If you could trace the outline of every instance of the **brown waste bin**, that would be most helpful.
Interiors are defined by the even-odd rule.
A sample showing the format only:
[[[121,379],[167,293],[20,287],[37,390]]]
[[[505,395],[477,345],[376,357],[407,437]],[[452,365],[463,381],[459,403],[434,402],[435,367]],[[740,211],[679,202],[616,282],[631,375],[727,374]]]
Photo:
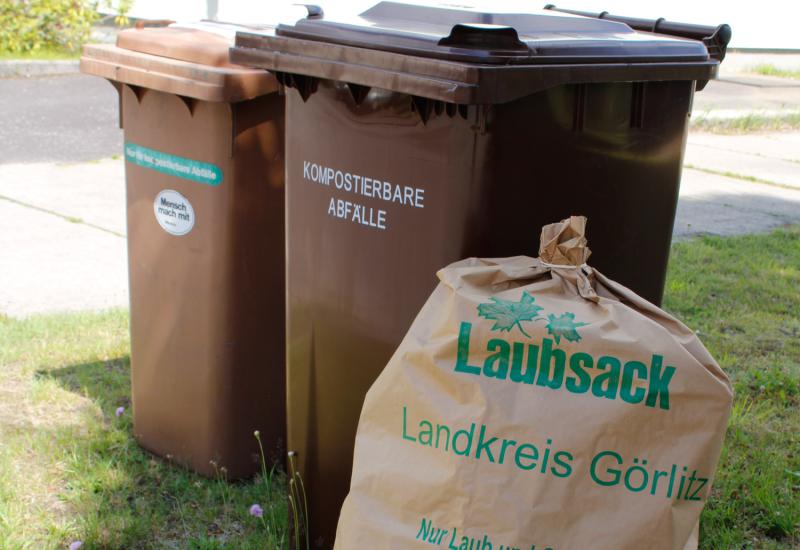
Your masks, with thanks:
[[[115,45],[86,45],[81,61],[81,71],[109,79],[119,92],[120,125],[124,129],[129,263],[133,416],[136,440],[145,448],[209,476],[224,466],[229,477],[247,476],[258,471],[259,457],[253,430],[259,430],[267,453],[279,457],[285,447],[284,292],[284,221],[283,100],[272,75],[230,64],[227,54],[234,33],[227,26],[207,24],[191,28],[173,27],[122,31]]]
[[[288,447],[296,452],[308,495],[312,543],[330,548],[341,503],[348,490],[354,437],[364,394],[386,363],[436,283],[436,270],[466,256],[499,257],[535,252],[541,226],[577,213],[591,219],[592,262],[599,270],[656,303],[661,301],[681,171],[681,163],[693,93],[715,75],[731,33],[727,25],[712,28],[658,21],[600,19],[547,11],[513,14],[382,2],[353,20],[329,20],[316,8],[293,25],[279,25],[273,35],[239,32],[231,56],[236,63],[271,70],[287,89],[287,289]]]

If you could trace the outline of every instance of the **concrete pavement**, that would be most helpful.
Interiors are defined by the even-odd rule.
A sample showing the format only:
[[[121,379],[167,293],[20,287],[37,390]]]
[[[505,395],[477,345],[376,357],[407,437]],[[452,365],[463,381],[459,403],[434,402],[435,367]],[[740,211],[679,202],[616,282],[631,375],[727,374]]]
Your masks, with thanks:
[[[800,133],[785,133],[726,135],[704,134],[690,134],[684,161],[686,165],[725,175],[775,184],[800,189]]]
[[[75,223],[80,223],[121,238],[126,237],[124,165],[121,160],[106,159],[87,163],[64,163],[0,164],[0,198],[51,213]]]
[[[0,96],[23,100],[21,105],[14,100],[4,105],[0,101],[0,120],[10,120],[21,123],[34,123],[33,127],[39,135],[56,129],[47,124],[52,118],[52,105],[65,106],[65,115],[73,114],[71,118],[61,119],[78,129],[81,116],[89,116],[85,122],[89,124],[107,115],[116,108],[116,92],[102,79],[79,75],[76,61],[36,62],[1,61],[0,66]],[[800,54],[758,54],[734,52],[728,54],[720,67],[719,78],[711,81],[694,98],[694,117],[740,116],[752,112],[772,114],[787,110],[800,109],[800,80],[796,80],[752,74],[753,67],[768,64],[782,69],[800,71]],[[35,75],[48,64],[55,66],[45,69],[58,72],[69,71],[75,72],[67,78],[10,79],[6,78],[22,71]],[[28,94],[34,85],[59,96],[58,101],[28,106],[34,97],[47,97],[43,93]],[[106,144],[105,155],[89,149],[97,143],[88,142],[86,148],[91,154],[80,157],[89,159],[113,155],[113,138],[100,142]],[[102,34],[97,28],[93,39],[103,41],[113,41],[115,30],[102,27]],[[87,109],[77,110],[68,108],[70,96]],[[106,126],[89,127],[95,137],[101,129],[110,130]],[[0,156],[0,162],[19,160],[31,161],[37,159],[19,158],[5,159]],[[43,111],[47,116],[38,118],[30,116]],[[0,127],[0,144],[5,137]],[[81,160],[77,158],[65,158],[62,160]],[[7,117],[15,114],[16,119]],[[80,94],[73,93],[80,88]],[[1,156],[5,148],[0,149]]]
[[[787,224],[800,223],[800,190],[772,186],[734,179],[697,170],[685,168],[683,173],[680,195],[673,232],[673,240],[682,240],[698,235],[708,235],[729,236],[765,232]]]
[[[78,73],[79,60],[7,60],[0,63],[0,79],[27,77],[66,75]]]
[[[800,71],[800,54],[766,54],[730,52],[720,66],[718,79],[710,81],[704,89],[696,94],[693,107],[693,117],[727,118],[742,116],[752,113],[757,113],[775,116],[783,112],[800,110],[800,80],[754,74],[753,69],[761,65],[769,65],[785,70]]]
[[[800,81],[759,76],[742,76],[709,81],[706,88],[695,94],[692,117],[718,117],[729,118],[745,116],[752,113],[774,116],[781,113],[800,110]]]
[[[121,159],[96,160],[121,154],[123,134],[118,127],[116,90],[106,81],[82,75],[0,80],[0,240],[0,314],[22,316],[42,312],[105,308],[126,305],[128,301],[125,228],[124,169]]]
[[[54,311],[92,309],[128,305],[126,262],[124,172],[122,160],[105,160],[98,162],[71,164],[44,163],[0,165],[0,314],[19,316]],[[763,184],[686,168],[684,172],[674,231],[675,239],[684,239],[698,234],[729,235],[763,232],[788,223],[800,223],[800,189]],[[753,153],[736,153],[737,148],[764,152],[763,162],[795,166],[794,182],[800,169],[796,152],[789,144],[800,139],[800,134],[783,134],[788,156],[796,160],[774,159],[767,154],[781,154],[778,147],[770,148],[769,141],[780,137],[759,138],[748,136],[726,142],[717,135],[690,135],[687,155],[702,167],[717,165],[705,163],[708,150],[747,157]],[[728,166],[731,170],[744,170],[742,163]]]
[[[0,301],[0,315],[25,316],[37,313],[97,309],[127,305],[127,280],[125,242],[123,238],[99,231],[84,224],[70,222],[57,216],[4,200],[0,200]]]
[[[72,162],[94,160],[118,155],[122,150],[122,134],[118,126],[118,103],[117,94],[112,85],[100,78],[77,74],[65,76],[40,78],[0,79],[0,164],[20,162],[63,161]]]
[[[124,168],[121,159],[65,165],[52,163],[0,165],[0,314],[19,316],[55,311],[70,311],[124,306],[128,304],[125,222]]]
[[[692,154],[699,148],[728,151],[770,159],[800,163],[800,132],[783,132],[725,135],[707,133],[691,132],[688,141],[690,145],[688,153]]]
[[[118,156],[122,149],[122,137],[117,125],[117,97],[112,87],[102,80],[78,75],[69,77],[0,81],[0,97],[11,99],[0,103],[0,120],[11,123],[0,124],[0,314],[23,316],[44,312],[124,306],[128,305],[125,230],[124,163]],[[674,231],[676,240],[700,234],[731,235],[766,231],[787,223],[800,223],[800,132],[729,135],[690,133],[685,159],[692,168],[685,168]]]

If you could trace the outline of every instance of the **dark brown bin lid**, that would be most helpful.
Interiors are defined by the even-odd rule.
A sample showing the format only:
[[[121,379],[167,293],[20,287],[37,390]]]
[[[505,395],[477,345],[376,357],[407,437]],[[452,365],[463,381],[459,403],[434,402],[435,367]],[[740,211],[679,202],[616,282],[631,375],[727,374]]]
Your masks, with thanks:
[[[230,63],[228,52],[233,40],[234,31],[228,25],[205,23],[190,27],[173,26],[162,28],[129,29],[119,33],[116,45],[88,45],[84,47],[80,63],[81,72],[106,78],[113,81],[206,101],[225,102],[238,102],[276,91],[277,83],[270,73]]]
[[[380,2],[360,15],[349,19],[327,19],[316,10],[292,25],[280,24],[273,34],[239,31],[231,57],[234,62],[287,74],[339,80],[363,86],[377,87],[443,101],[465,104],[502,103],[563,83],[665,80],[706,80],[715,77],[719,61],[711,58],[703,41],[634,30],[625,23],[546,10],[533,10],[528,13],[491,13],[462,8],[420,6],[393,2]]]
[[[703,61],[708,59],[708,52],[701,42],[648,33],[636,32],[624,23],[543,10],[529,13],[492,13],[466,9],[424,6],[391,2],[381,2],[351,20],[338,21],[312,16],[298,21],[293,25],[280,24],[275,31],[277,35],[457,61],[476,63],[510,64],[642,62],[675,61]]]

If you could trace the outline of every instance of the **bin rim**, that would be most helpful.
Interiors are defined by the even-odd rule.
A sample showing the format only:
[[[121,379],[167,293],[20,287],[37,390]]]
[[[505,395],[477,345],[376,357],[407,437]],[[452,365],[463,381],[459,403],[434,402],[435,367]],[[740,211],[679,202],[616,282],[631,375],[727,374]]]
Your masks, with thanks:
[[[155,29],[132,29],[121,32],[118,38],[118,45],[104,44],[90,44],[84,46],[80,60],[80,72],[105,78],[115,83],[131,85],[199,100],[214,102],[239,102],[278,91],[278,83],[273,75],[260,70],[232,64],[227,56],[231,41],[217,34],[194,28],[173,27]]]
[[[512,65],[480,64],[427,58],[391,52],[274,35],[239,31],[230,55],[232,61],[241,65],[269,70],[283,85],[296,86],[300,80],[312,88],[307,80],[320,79],[338,81],[354,85],[378,88],[444,102],[466,105],[506,103],[559,85],[584,83],[634,82],[682,80],[698,82],[698,88],[717,75],[719,60],[708,58],[702,61],[645,63],[556,63],[533,65]],[[308,94],[301,91],[305,100]]]
[[[501,104],[562,84],[682,80],[695,81],[701,90],[709,79],[715,78],[731,33],[727,25],[712,27],[669,22],[662,19],[653,21],[559,9],[552,5],[525,13],[483,12],[464,8],[423,6],[383,0],[355,18],[325,19],[324,10],[314,5],[307,16],[292,24],[279,24],[272,33],[243,29],[238,32],[230,55],[232,62],[273,72],[283,85],[300,88],[304,101],[314,91],[317,79],[328,79],[368,88],[374,87],[440,101],[461,104]]]

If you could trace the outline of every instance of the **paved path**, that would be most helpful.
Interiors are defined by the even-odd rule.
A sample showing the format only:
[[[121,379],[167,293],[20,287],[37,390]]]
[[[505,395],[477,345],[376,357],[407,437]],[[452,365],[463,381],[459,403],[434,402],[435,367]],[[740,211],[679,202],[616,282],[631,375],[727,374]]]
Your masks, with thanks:
[[[122,133],[118,126],[118,96],[111,84],[100,78],[83,75],[70,75],[44,78],[0,79],[0,164],[18,162],[67,161],[71,162],[94,160],[119,154],[122,149]]]
[[[0,165],[0,198],[13,201],[60,216],[74,223],[80,223],[124,239],[126,231],[125,212],[124,166],[121,160],[107,160],[85,163],[44,163]]]
[[[124,178],[123,161],[105,160],[100,162],[73,164],[44,163],[0,165],[0,313],[21,316],[50,311],[92,309],[127,305]],[[732,235],[767,231],[787,223],[800,223],[800,189],[767,185],[685,168],[674,232],[676,240],[699,234]],[[704,167],[707,149],[716,148],[725,153],[740,147],[750,151],[764,150],[764,159],[775,161],[766,154],[780,154],[780,148],[771,148],[763,142],[780,136],[767,137],[749,144],[747,136],[726,142],[716,136],[692,135],[687,155]],[[785,145],[800,138],[800,134],[784,134]],[[800,164],[794,164],[796,172],[800,172]],[[788,161],[778,158],[781,166]],[[790,154],[797,152],[787,145]],[[741,170],[737,164],[730,169]]]
[[[126,305],[128,301],[125,233],[124,164],[119,160],[96,160],[119,155],[122,149],[122,133],[118,126],[118,106],[116,90],[105,80],[82,75],[0,80],[0,238],[0,314],[20,316],[43,312],[106,308]]]
[[[76,76],[56,78],[0,81],[0,103],[0,208],[0,314],[20,316],[53,311],[92,309],[128,305],[123,161],[107,158],[120,153],[122,139],[117,124],[117,93],[103,80],[88,77]],[[684,173],[674,233],[676,240],[699,234],[731,235],[766,231],[786,223],[800,223],[800,132],[731,136],[691,133],[685,158],[690,167]]]
[[[684,160],[686,165],[723,175],[729,175],[743,179],[767,182],[800,189],[800,133],[774,133],[757,135],[733,135],[691,134]]]
[[[107,160],[100,162],[61,165],[52,163],[0,165],[0,314],[23,316],[40,312],[97,309],[124,305],[128,303],[125,225],[124,171],[121,160]]]
[[[729,77],[723,76],[717,80],[708,81],[707,87],[695,94],[692,117],[711,117],[718,116],[729,117],[744,116],[750,113],[764,113],[773,116],[782,112],[800,110],[800,81],[764,76],[743,75]]]
[[[787,70],[800,71],[800,54],[771,54],[729,53],[721,65],[718,79],[710,81],[704,89],[696,94],[693,106],[693,116],[729,117],[740,116],[753,112],[775,115],[781,112],[800,110],[800,80],[796,80],[753,74],[749,71],[760,65],[770,65]]]
[[[753,233],[762,233],[789,223],[800,223],[800,190],[791,189],[739,180],[691,169],[684,169],[679,203],[673,233],[674,239],[681,240],[697,235],[714,235],[729,236]]]

